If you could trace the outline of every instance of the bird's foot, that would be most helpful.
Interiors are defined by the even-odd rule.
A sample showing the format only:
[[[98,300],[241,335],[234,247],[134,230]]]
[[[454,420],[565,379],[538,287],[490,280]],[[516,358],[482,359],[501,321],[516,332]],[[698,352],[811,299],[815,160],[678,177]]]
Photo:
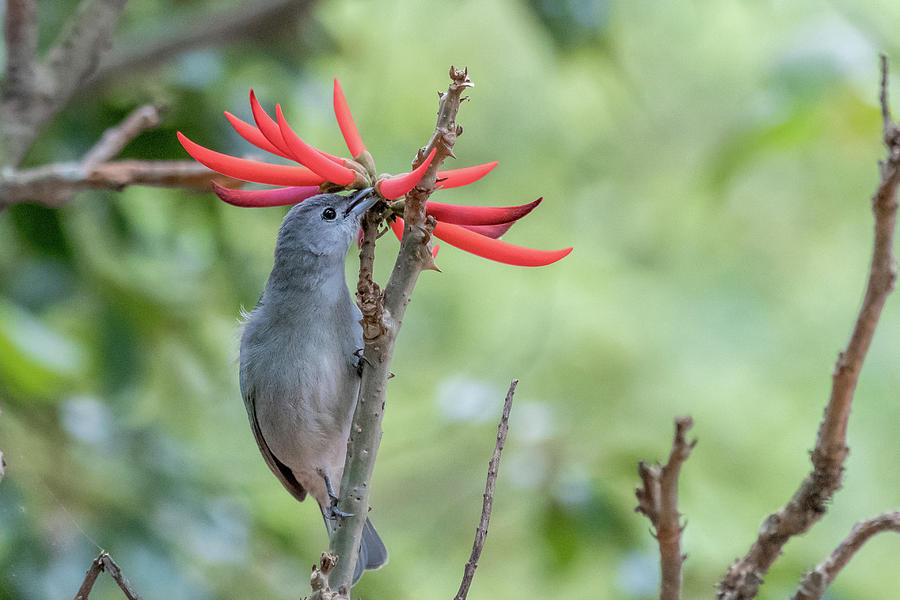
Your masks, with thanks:
[[[335,500],[326,512],[326,518],[330,520],[335,520],[339,517],[344,518],[354,517],[354,513],[348,513],[337,509]]]
[[[354,516],[354,514],[345,512],[338,509],[337,506],[339,498],[335,493],[334,489],[328,476],[323,470],[319,469],[319,475],[323,478],[328,496],[330,500],[330,507],[325,511],[325,518],[331,520],[335,520],[339,517],[343,517],[345,518]]]
[[[360,377],[362,374],[364,364],[368,364],[370,368],[374,368],[374,366],[370,360],[364,355],[364,348],[360,348],[353,352],[353,356],[357,358],[356,367],[357,373]]]

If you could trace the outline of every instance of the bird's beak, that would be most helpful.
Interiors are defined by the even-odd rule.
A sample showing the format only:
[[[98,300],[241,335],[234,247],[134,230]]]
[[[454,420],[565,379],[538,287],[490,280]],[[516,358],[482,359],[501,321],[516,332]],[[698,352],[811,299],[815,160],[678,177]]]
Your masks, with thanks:
[[[344,213],[344,217],[346,218],[352,215],[357,216],[361,216],[379,201],[379,196],[374,193],[374,188],[370,187],[360,191],[352,197]]]

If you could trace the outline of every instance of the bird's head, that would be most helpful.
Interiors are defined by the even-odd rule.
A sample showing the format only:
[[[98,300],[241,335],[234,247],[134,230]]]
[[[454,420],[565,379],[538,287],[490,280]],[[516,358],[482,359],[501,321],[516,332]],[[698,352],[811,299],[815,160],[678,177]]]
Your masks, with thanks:
[[[380,199],[370,187],[350,195],[343,195],[331,193],[313,196],[294,206],[287,214],[280,229],[276,250],[276,265],[287,263],[295,265],[309,261],[316,262],[324,261],[342,264],[351,243],[356,238],[362,216]]]

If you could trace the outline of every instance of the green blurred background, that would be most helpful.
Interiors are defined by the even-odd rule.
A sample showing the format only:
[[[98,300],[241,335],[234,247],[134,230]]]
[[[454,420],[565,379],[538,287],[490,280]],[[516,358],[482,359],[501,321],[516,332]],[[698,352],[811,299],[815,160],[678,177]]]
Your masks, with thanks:
[[[505,240],[538,248],[576,247],[563,262],[541,269],[508,268],[444,246],[435,272],[421,276],[398,343],[373,491],[373,517],[392,554],[388,567],[366,576],[355,591],[369,598],[447,598],[456,591],[471,545],[503,395],[511,377],[520,379],[488,540],[470,597],[654,598],[658,556],[645,519],[633,512],[637,461],[663,459],[669,451],[673,416],[691,414],[699,444],[681,474],[681,508],[686,517],[685,597],[709,597],[729,562],[746,551],[765,515],[785,502],[805,473],[838,350],[844,345],[861,298],[871,246],[869,198],[877,183],[881,120],[877,105],[878,51],[889,53],[900,73],[900,4],[881,2],[636,2],[595,0],[319,2],[255,39],[193,49],[165,63],[86,89],[51,123],[29,155],[27,165],[75,159],[133,107],[152,100],[170,106],[164,125],[130,143],[123,156],[148,159],[185,158],[173,134],[178,129],[211,148],[238,154],[250,151],[221,117],[225,109],[249,120],[248,88],[268,107],[279,101],[304,138],[334,153],[343,148],[330,108],[331,79],[339,77],[367,145],[383,171],[402,171],[430,134],[449,65],[467,65],[476,86],[458,118],[466,130],[456,147],[457,167],[498,159],[501,165],[478,185],[438,193],[438,201],[502,206],[546,198]],[[308,570],[327,543],[316,507],[297,504],[268,471],[252,439],[237,384],[237,321],[241,306],[252,308],[268,274],[277,229],[285,209],[236,209],[207,194],[133,187],[122,192],[84,193],[58,211],[22,204],[0,215],[0,445],[9,467],[0,488],[0,599],[71,598],[99,547],[109,550],[145,599],[295,598],[308,592]],[[762,590],[761,598],[781,598],[861,520],[900,505],[900,298],[891,297],[863,371],[849,430],[850,455],[844,484],[823,521],[810,534],[790,542]],[[128,5],[112,56],[203,20],[234,3],[145,0]],[[834,583],[830,599],[896,598],[900,537],[887,535],[872,540]],[[44,47],[76,5],[69,1],[40,2]],[[377,253],[382,282],[398,245],[386,236]],[[91,598],[121,597],[104,575]]]

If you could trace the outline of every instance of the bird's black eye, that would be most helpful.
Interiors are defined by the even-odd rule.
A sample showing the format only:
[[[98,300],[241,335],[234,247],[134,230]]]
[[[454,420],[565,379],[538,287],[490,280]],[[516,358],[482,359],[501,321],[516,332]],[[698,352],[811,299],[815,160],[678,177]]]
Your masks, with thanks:
[[[332,207],[328,207],[323,210],[322,215],[323,220],[330,221],[334,220],[336,217],[336,210]]]

